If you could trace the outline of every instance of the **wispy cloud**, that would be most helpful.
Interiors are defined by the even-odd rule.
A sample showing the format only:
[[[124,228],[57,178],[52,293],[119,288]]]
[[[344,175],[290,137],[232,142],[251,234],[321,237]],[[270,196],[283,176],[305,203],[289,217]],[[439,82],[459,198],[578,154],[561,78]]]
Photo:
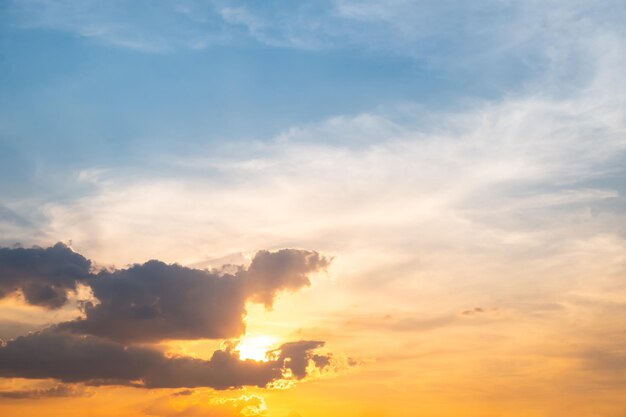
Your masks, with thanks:
[[[421,125],[416,127],[408,114],[366,114],[333,118],[318,124],[289,129],[272,142],[239,149],[212,150],[210,157],[194,156],[169,157],[161,162],[184,169],[164,180],[143,178],[137,172],[132,181],[117,176],[115,172],[102,173],[94,185],[99,192],[66,204],[50,203],[44,209],[50,220],[47,231],[64,239],[72,238],[86,245],[113,247],[106,239],[134,240],[133,236],[144,236],[149,226],[155,239],[181,237],[181,257],[191,246],[213,254],[210,248],[227,238],[242,243],[249,251],[256,242],[298,242],[319,241],[330,247],[349,243],[343,240],[365,233],[372,239],[389,239],[400,228],[419,228],[418,241],[433,233],[432,238],[447,239],[445,229],[456,235],[454,245],[476,242],[531,244],[535,236],[552,233],[556,243],[565,231],[568,215],[575,216],[578,208],[618,198],[620,191],[601,179],[618,174],[625,146],[622,97],[618,89],[604,85],[604,74],[571,98],[558,98],[532,94],[492,103],[478,103],[467,111],[438,115],[415,114]],[[323,235],[333,231],[334,243],[324,240]],[[198,225],[204,225],[202,237],[197,236]],[[526,217],[523,226],[515,223],[519,217]],[[241,248],[230,246],[224,250],[234,252]],[[599,217],[590,221],[610,221]]]
[[[87,396],[91,393],[82,387],[67,385],[57,385],[50,388],[20,390],[0,391],[0,398],[20,400],[31,400],[45,398],[72,397],[83,396]]]
[[[64,0],[29,0],[12,2],[12,14],[23,27],[60,30],[116,46],[150,52],[162,52],[179,48],[203,48],[216,44],[245,40],[245,36],[268,46],[313,50],[341,47],[357,47],[412,56],[429,65],[464,67],[489,64],[524,66],[528,70],[543,68],[555,59],[575,61],[578,67],[585,63],[570,55],[572,43],[603,31],[620,31],[625,12],[617,0],[599,3],[588,0],[515,3],[487,0],[472,2],[455,1],[433,2],[419,0],[378,2],[374,1],[332,0],[317,2],[287,2],[273,1],[257,3],[226,1],[131,2],[120,0],[105,2],[92,0],[78,3]]]
[[[151,53],[160,53],[182,48],[201,49],[210,45],[224,42],[226,34],[222,31],[223,27],[210,6],[199,2],[132,2],[121,0],[107,2],[92,0],[78,2],[63,0],[29,0],[12,2],[11,11],[17,22],[23,28],[54,30],[69,33],[107,45]]]

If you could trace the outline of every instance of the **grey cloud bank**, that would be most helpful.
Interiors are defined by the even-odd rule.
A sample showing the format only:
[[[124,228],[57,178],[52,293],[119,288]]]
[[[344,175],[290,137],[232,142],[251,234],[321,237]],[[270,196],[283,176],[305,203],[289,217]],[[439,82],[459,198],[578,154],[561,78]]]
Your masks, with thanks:
[[[68,301],[68,292],[76,290],[77,283],[88,279],[91,262],[82,256],[72,251],[65,245],[59,243],[49,248],[0,248],[0,299],[16,291],[21,292],[28,303],[52,309],[62,307]]]
[[[0,348],[0,377],[38,378],[52,378],[69,383],[83,382],[95,385],[128,385],[147,388],[209,387],[217,389],[237,388],[245,385],[263,387],[276,380],[282,379],[289,369],[296,380],[306,377],[306,364],[312,359],[314,366],[322,369],[328,365],[331,357],[312,353],[314,349],[322,346],[324,342],[293,342],[280,348],[281,354],[272,360],[265,362],[239,359],[239,354],[231,349],[215,351],[209,361],[185,357],[167,357],[159,351],[144,347],[122,345],[99,337],[74,335],[55,328],[16,338]]]
[[[305,379],[309,366],[324,370],[330,363],[331,356],[313,352],[325,344],[321,341],[302,341],[288,343],[268,353],[268,361],[241,360],[233,345],[214,352],[209,361],[188,357],[170,357],[144,344],[169,339],[223,339],[239,337],[245,333],[246,302],[262,303],[269,309],[278,293],[285,291],[295,291],[310,285],[309,275],[326,268],[331,261],[316,252],[292,249],[258,252],[249,267],[234,267],[232,273],[194,269],[154,260],[119,270],[92,272],[92,262],[59,242],[51,248],[0,248],[0,299],[21,292],[25,302],[52,310],[60,308],[68,301],[70,292],[76,292],[79,284],[91,288],[96,301],[84,303],[84,317],[60,323],[43,330],[0,343],[0,377],[53,378],[68,383],[86,383],[96,385],[127,385],[150,388],[207,387],[223,389],[247,386],[263,387],[278,379]],[[25,398],[47,396],[48,392],[14,392],[5,394],[9,398]]]
[[[256,254],[249,268],[238,267],[233,274],[184,267],[176,264],[170,265],[154,260],[125,269],[90,273],[91,262],[60,243],[50,248],[0,248],[0,298],[19,291],[27,303],[53,309],[61,307],[68,299],[68,295],[81,283],[90,287],[98,302],[87,302],[84,308],[85,318],[60,324],[59,327],[80,334],[90,334],[124,342],[152,342],[167,339],[231,338],[245,333],[246,302],[259,302],[270,308],[277,294],[283,291],[294,291],[310,285],[308,274],[324,269],[330,261],[316,252],[292,249],[285,249],[275,252],[261,251]]]

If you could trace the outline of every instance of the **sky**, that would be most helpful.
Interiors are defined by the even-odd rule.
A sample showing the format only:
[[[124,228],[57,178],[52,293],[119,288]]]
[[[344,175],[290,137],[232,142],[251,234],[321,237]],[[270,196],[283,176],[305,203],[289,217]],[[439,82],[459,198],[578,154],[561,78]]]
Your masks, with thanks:
[[[0,415],[12,417],[514,417],[623,417],[626,413],[626,29],[625,0],[315,0],[83,0],[8,0],[0,2]]]

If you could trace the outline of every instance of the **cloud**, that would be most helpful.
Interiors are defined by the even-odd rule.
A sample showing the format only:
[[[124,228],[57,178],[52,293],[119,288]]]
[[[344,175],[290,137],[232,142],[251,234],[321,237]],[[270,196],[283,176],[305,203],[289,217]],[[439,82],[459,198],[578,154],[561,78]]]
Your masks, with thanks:
[[[95,0],[89,0],[79,3],[66,0],[28,0],[10,2],[10,13],[23,28],[56,30],[69,33],[107,45],[148,53],[162,53],[177,49],[197,49],[224,42],[224,33],[219,18],[210,5],[195,1],[179,4],[167,2],[123,1],[103,2]],[[146,8],[150,8],[150,14],[145,13]]]
[[[281,291],[294,291],[310,285],[309,274],[327,268],[330,260],[313,251],[285,249],[274,252],[261,251],[256,254],[248,268],[230,266],[222,270],[199,270],[153,260],[124,269],[90,272],[91,262],[61,243],[49,248],[0,248],[1,278],[5,292],[20,290],[29,303],[56,309],[67,301],[67,292],[75,291],[79,282],[91,289],[94,299],[84,304],[84,318],[59,323],[41,331],[18,337],[0,345],[0,377],[53,378],[66,383],[82,382],[97,385],[129,385],[150,388],[180,388],[207,387],[223,389],[245,386],[263,387],[276,381],[303,379],[311,367],[321,370],[330,365],[330,356],[314,352],[325,344],[320,341],[303,341],[288,343],[271,352],[268,361],[241,360],[233,345],[214,352],[209,361],[180,356],[170,357],[157,350],[136,344],[168,339],[231,338],[245,334],[246,302],[258,302],[271,309],[275,298]],[[63,389],[48,391],[25,391],[5,393],[6,398],[32,398],[64,394]],[[31,288],[51,289],[47,292],[35,292]]]
[[[399,316],[390,314],[371,316],[373,315],[349,315],[347,319],[341,323],[342,328],[360,332],[371,331],[413,332],[420,333],[458,326],[479,324],[479,323],[461,319],[476,318],[481,318],[480,323],[487,323],[499,317],[500,312],[498,308],[486,308],[476,307],[474,308],[460,311],[459,314],[449,313],[433,316],[424,313],[418,316],[409,316],[403,315]],[[329,323],[326,325],[330,326],[334,323]],[[332,321],[336,323],[336,319]]]
[[[316,252],[286,248],[275,252],[261,251],[256,254],[249,268],[235,267],[233,273],[188,268],[175,264],[170,265],[154,260],[125,269],[90,273],[91,262],[60,243],[50,248],[1,248],[0,254],[0,297],[17,291],[21,292],[28,303],[49,308],[60,308],[68,299],[68,292],[76,290],[79,282],[90,288],[96,300],[84,304],[85,317],[59,324],[59,327],[81,334],[90,334],[124,342],[153,341],[168,339],[230,338],[239,336],[245,332],[246,302],[260,302],[270,309],[277,294],[283,291],[294,291],[310,285],[309,274],[322,270],[328,266],[330,261]]]
[[[149,348],[136,346],[125,346],[109,340],[92,336],[78,336],[54,327],[43,331],[19,337],[0,347],[0,377],[51,378],[70,383],[81,382],[97,385],[129,385],[147,388],[180,388],[209,387],[216,389],[225,389],[246,386],[264,387],[272,382],[286,378],[299,380],[307,376],[304,370],[308,366],[323,369],[329,356],[312,353],[324,343],[303,341],[282,345],[273,359],[263,362],[240,359],[237,351],[230,349],[215,351],[209,361],[187,357],[167,357],[161,352]]]
[[[488,316],[492,316],[497,317],[500,313],[499,308],[490,308],[488,309],[480,307],[474,307],[474,308],[461,311],[459,315],[466,317],[483,316],[487,315]]]
[[[273,253],[266,251],[258,251],[249,268],[244,274],[245,293],[252,294],[252,300],[263,303],[270,308],[278,291],[295,291],[310,284],[307,274],[313,272],[324,269],[330,264],[330,260],[321,256],[315,252],[292,250],[282,250]]]
[[[197,394],[193,393],[191,397],[187,397],[182,401],[172,401],[172,398],[164,397],[158,399],[151,404],[146,408],[145,412],[150,415],[169,417],[204,417],[208,416],[217,417],[243,417],[266,416],[267,406],[263,397],[255,395],[245,395],[235,398],[217,398],[214,396],[209,396],[203,393]]]
[[[19,291],[23,295],[26,302],[51,309],[61,308],[67,301],[69,292],[76,291],[78,282],[87,279],[90,273],[91,262],[61,243],[57,243],[54,247],[44,248],[35,247],[30,249],[20,248],[0,248],[0,299]]]
[[[63,384],[64,385],[58,385],[50,388],[44,389],[20,390],[4,391],[0,391],[0,398],[15,399],[37,399],[46,398],[69,397],[89,396],[91,394],[82,387]]]
[[[261,245],[311,247],[342,255],[332,274],[343,279],[316,298],[302,302],[298,311],[315,320],[322,299],[343,312],[365,302],[386,313],[389,296],[402,317],[415,318],[398,324],[398,328],[421,330],[440,327],[462,319],[449,305],[469,307],[535,301],[558,302],[559,294],[576,288],[582,276],[600,276],[622,259],[623,247],[622,181],[626,143],[624,137],[623,75],[618,74],[626,55],[623,46],[608,42],[588,56],[598,67],[597,77],[583,89],[565,97],[531,93],[498,101],[477,103],[463,111],[428,115],[416,107],[382,109],[371,115],[342,116],[288,130],[271,142],[212,150],[210,154],[168,156],[162,162],[177,171],[164,180],[138,168],[130,176],[114,170],[99,172],[94,192],[81,198],[46,204],[50,235],[74,239],[109,261],[117,258],[125,261],[157,255],[160,259],[198,259],[205,253],[246,252]],[[446,307],[436,300],[449,300]],[[362,132],[371,132],[364,142]]]
[[[160,53],[183,49],[203,49],[213,45],[234,44],[249,41],[280,48],[292,48],[310,51],[337,48],[358,48],[367,50],[388,51],[418,59],[422,63],[447,71],[451,69],[468,71],[475,77],[494,75],[503,78],[515,77],[522,69],[525,73],[542,74],[547,69],[554,70],[556,63],[569,72],[585,67],[587,63],[577,55],[572,44],[608,29],[618,31],[625,16],[620,0],[607,0],[600,5],[592,0],[537,2],[504,2],[495,0],[431,2],[420,0],[378,2],[373,0],[326,0],[290,2],[278,1],[255,2],[214,0],[191,0],[180,3],[118,0],[114,2],[86,1],[78,3],[66,0],[22,0],[10,2],[11,15],[21,27],[50,29],[69,33],[107,45],[150,53]],[[494,83],[486,76],[485,84]],[[149,6],[150,14],[143,13]]]
[[[324,346],[324,341],[299,341],[284,344],[277,350],[269,353],[271,355],[276,355],[279,362],[287,363],[294,376],[300,379],[305,377],[307,373],[307,368],[311,362],[319,369],[323,369],[330,364],[330,357],[326,355],[321,355],[313,354],[314,350]]]
[[[310,285],[308,274],[325,268],[329,261],[315,252],[291,249],[285,249],[275,252],[262,251],[257,253],[248,269],[240,268],[233,274],[223,274],[152,261],[123,270],[99,273],[88,282],[98,303],[85,305],[85,318],[61,324],[60,327],[82,334],[90,334],[124,342],[153,341],[168,339],[191,339],[208,338],[217,339],[237,337],[245,332],[246,302],[259,302],[270,308],[277,294],[282,291],[293,291]]]

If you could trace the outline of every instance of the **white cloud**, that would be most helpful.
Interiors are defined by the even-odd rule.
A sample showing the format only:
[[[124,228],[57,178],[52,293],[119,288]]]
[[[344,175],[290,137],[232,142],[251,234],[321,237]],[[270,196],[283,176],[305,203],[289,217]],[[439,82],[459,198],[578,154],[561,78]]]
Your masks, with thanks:
[[[155,258],[191,264],[241,251],[248,252],[261,248],[306,247],[337,255],[334,271],[346,279],[342,285],[368,287],[385,269],[385,286],[392,291],[398,278],[403,280],[400,290],[450,291],[450,286],[475,284],[474,297],[487,285],[492,297],[504,297],[519,290],[547,293],[578,285],[572,277],[616,266],[615,247],[624,247],[624,212],[610,206],[622,204],[622,191],[611,180],[621,172],[626,144],[626,121],[622,90],[605,82],[616,74],[602,69],[588,87],[564,99],[534,94],[479,104],[462,112],[433,116],[417,115],[426,124],[419,126],[394,119],[387,113],[334,117],[318,124],[291,128],[269,142],[171,158],[161,161],[173,174],[157,179],[136,169],[132,174],[98,170],[80,175],[94,185],[94,193],[68,202],[50,202],[42,208],[48,217],[47,234],[61,240],[72,239],[79,250],[94,259],[118,264]],[[554,279],[544,278],[548,270]]]

